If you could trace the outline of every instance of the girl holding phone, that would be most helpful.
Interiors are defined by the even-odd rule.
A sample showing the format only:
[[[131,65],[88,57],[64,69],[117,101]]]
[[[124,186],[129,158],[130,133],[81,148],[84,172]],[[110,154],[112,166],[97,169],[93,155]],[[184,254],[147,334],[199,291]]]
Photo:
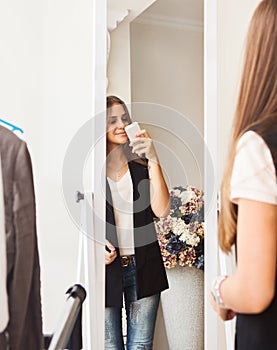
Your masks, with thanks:
[[[152,349],[155,324],[161,291],[169,288],[153,222],[153,217],[167,216],[169,212],[169,194],[152,140],[147,130],[138,131],[134,138],[130,143],[124,128],[131,123],[129,112],[124,102],[116,96],[107,96],[107,154],[106,171],[107,175],[106,194],[106,229],[107,247],[105,255],[106,267],[106,297],[105,320],[105,349],[124,350],[124,345],[122,331],[122,317],[123,295],[127,318],[127,350],[134,350],[138,348]]]

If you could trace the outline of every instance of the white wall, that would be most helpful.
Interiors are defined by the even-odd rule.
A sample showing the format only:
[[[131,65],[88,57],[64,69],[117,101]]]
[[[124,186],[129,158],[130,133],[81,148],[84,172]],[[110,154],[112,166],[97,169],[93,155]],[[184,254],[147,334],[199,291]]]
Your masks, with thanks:
[[[110,53],[109,57],[107,70],[108,82],[108,86],[107,93],[110,95],[114,95],[118,96],[122,99],[127,103],[129,103],[131,99],[131,82],[130,59],[130,25],[128,21],[122,21],[110,34]]]
[[[203,154],[196,155],[190,142],[186,143],[190,132],[179,133],[180,127],[186,119],[191,125],[187,128],[193,128],[195,132],[199,134],[195,147],[202,150],[203,146],[202,140],[204,120],[203,109],[203,32],[198,30],[188,30],[182,27],[157,25],[137,23],[131,23],[131,93],[133,102],[140,102],[153,103],[165,106],[163,121],[161,115],[151,116],[151,120],[159,129],[152,132],[159,144],[181,153],[175,158],[161,147],[157,147],[160,154],[161,162],[166,169],[170,185],[190,184],[203,189]],[[171,125],[171,135],[161,130],[158,126],[164,126],[170,119]],[[147,116],[135,115],[137,120],[147,121]],[[183,170],[175,167],[177,163],[184,164]]]
[[[147,102],[161,104],[172,108],[180,112],[192,121],[203,135],[203,32],[183,29],[169,26],[134,23],[131,23],[131,67],[132,79],[131,83],[132,99],[133,102]]]
[[[68,287],[75,283],[78,242],[78,230],[69,217],[62,193],[62,166],[67,147],[77,130],[91,117],[92,41],[91,19],[92,10],[90,1],[77,2],[61,0],[57,1],[12,0],[2,4],[0,15],[1,60],[0,69],[0,93],[1,97],[0,116],[16,124],[24,129],[24,137],[27,142],[32,156],[37,206],[37,224],[41,267],[43,312],[44,332],[53,332],[65,304],[65,293]]]
[[[38,117],[41,112],[42,91],[41,88],[43,71],[42,70],[42,55],[43,49],[42,38],[43,34],[42,29],[42,1],[28,0],[24,2],[17,0],[1,3],[0,20],[0,45],[1,49],[0,62],[0,94],[1,98],[0,111],[0,118],[4,119],[21,127],[25,131],[21,138],[38,141],[38,137],[36,130],[39,124]],[[33,148],[32,152],[33,156],[37,156],[37,150]]]
[[[68,287],[76,282],[78,235],[78,229],[69,217],[64,201],[62,191],[62,167],[65,154],[69,143],[82,125],[91,118],[92,75],[92,5],[90,1],[75,2],[62,0],[58,2],[52,0],[45,2],[44,19],[44,99],[40,133],[41,137],[41,161],[39,165],[39,176],[37,184],[38,191],[40,223],[39,228],[43,278],[43,287],[45,328],[52,330],[60,314],[59,310],[64,306],[64,293]],[[71,170],[74,171],[74,163]]]

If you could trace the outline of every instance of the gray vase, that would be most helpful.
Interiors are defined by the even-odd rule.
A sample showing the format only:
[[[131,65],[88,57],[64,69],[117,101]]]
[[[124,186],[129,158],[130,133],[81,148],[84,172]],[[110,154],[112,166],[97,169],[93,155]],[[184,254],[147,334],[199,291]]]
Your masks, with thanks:
[[[204,274],[202,270],[197,269],[194,267],[182,267],[178,265],[171,269],[166,269],[169,283],[169,289],[161,293],[161,301],[169,346],[169,350],[204,350]]]

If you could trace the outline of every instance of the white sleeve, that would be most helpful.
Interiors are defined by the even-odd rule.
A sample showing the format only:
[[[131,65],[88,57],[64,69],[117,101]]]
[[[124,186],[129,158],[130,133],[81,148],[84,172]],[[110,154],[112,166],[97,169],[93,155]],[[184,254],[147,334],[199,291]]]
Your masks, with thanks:
[[[277,187],[275,167],[273,161],[271,153],[263,139],[256,133],[252,131],[244,133],[238,142],[237,148],[231,180],[231,193],[230,197],[233,202],[236,203],[238,198],[244,198],[268,203],[277,205]]]

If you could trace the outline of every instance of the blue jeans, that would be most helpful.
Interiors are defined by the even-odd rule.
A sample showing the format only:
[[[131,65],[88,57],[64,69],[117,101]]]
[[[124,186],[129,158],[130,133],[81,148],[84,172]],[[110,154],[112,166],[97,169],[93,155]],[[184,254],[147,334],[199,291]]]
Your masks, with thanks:
[[[155,325],[157,313],[160,297],[160,293],[137,300],[136,285],[136,276],[135,263],[126,267],[122,267],[123,271],[123,288],[127,320],[127,343],[126,341],[127,350],[152,350]],[[105,307],[105,349],[124,350],[123,336],[122,331],[122,312],[121,308],[113,307]]]

